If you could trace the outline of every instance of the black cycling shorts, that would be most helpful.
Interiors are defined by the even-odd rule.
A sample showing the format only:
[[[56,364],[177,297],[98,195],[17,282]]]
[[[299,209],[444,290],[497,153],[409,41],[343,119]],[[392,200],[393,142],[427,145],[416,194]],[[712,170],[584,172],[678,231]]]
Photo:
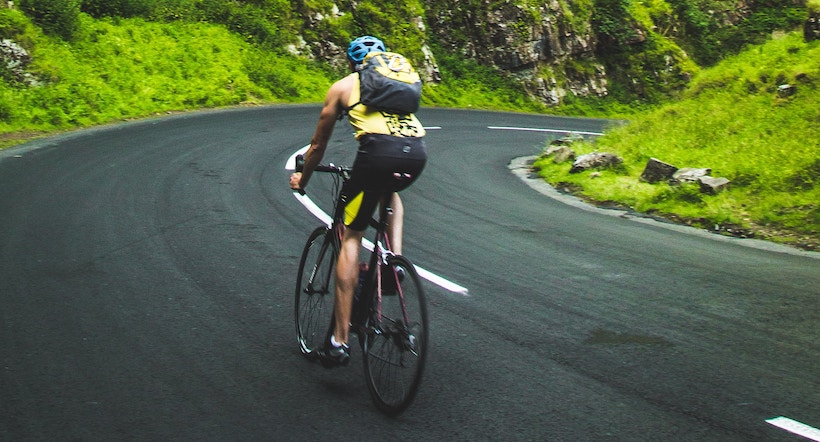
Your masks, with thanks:
[[[423,138],[409,137],[399,137],[377,134],[368,134],[360,137],[360,146],[351,171],[351,176],[342,189],[342,195],[345,213],[344,223],[353,230],[362,231],[366,229],[381,198],[388,192],[398,192],[408,187],[418,178],[425,166],[427,157]]]

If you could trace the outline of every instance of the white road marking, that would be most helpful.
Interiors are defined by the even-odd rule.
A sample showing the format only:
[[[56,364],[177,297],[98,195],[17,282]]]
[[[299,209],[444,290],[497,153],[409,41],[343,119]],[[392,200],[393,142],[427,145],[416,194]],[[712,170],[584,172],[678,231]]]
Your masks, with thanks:
[[[783,416],[778,417],[766,420],[767,423],[803,437],[811,440],[820,442],[820,429],[818,429],[802,423]]]
[[[465,296],[469,296],[468,289],[444,278],[414,264],[414,265],[419,276],[449,291]],[[303,195],[297,192],[293,192],[294,197],[312,214],[327,226],[330,226],[332,222],[332,217],[325,212],[314,203],[307,195]],[[295,170],[295,160],[296,156],[304,153],[309,148],[309,144],[293,153],[286,163],[285,170]],[[374,245],[370,240],[363,239],[363,247],[372,252]]]
[[[295,170],[295,160],[297,156],[305,153],[309,149],[310,145],[309,144],[301,148],[293,153],[286,162],[285,169],[291,171]]]
[[[332,218],[320,208],[308,197],[297,192],[292,193],[300,203],[312,214],[327,226],[330,226],[332,222]]]
[[[576,134],[599,136],[603,135],[603,133],[582,131],[564,130],[553,129],[537,128],[515,127],[493,126],[489,126],[488,129],[495,130],[502,130],[523,131],[542,132]]]

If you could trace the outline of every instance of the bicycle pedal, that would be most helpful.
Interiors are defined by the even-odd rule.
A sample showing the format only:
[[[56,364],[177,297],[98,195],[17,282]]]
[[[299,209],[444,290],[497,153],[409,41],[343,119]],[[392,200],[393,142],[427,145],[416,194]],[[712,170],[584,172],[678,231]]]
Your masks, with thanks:
[[[402,339],[398,346],[401,352],[415,352],[415,337],[411,336]]]

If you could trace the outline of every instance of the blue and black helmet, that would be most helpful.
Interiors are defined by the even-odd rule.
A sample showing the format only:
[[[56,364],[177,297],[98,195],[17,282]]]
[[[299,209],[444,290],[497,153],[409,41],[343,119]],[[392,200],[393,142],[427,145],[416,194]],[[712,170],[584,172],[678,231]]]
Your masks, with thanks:
[[[386,50],[384,43],[378,38],[371,36],[363,36],[355,39],[349,45],[347,52],[348,58],[355,63],[361,63],[367,54],[372,51],[385,52]]]

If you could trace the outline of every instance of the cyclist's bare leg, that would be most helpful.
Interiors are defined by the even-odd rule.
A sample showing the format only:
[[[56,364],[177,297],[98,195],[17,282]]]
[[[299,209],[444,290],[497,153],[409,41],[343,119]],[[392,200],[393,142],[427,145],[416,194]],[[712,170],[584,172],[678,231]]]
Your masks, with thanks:
[[[351,316],[353,294],[358,281],[359,265],[358,267],[359,253],[364,231],[356,231],[349,228],[345,228],[336,269],[336,287],[334,311],[335,321],[334,337],[337,343],[348,344],[349,327]]]
[[[388,224],[387,229],[387,234],[390,241],[391,251],[397,255],[401,255],[402,251],[403,221],[403,215],[404,211],[402,203],[398,193],[394,193],[391,203],[392,213],[387,219]]]

